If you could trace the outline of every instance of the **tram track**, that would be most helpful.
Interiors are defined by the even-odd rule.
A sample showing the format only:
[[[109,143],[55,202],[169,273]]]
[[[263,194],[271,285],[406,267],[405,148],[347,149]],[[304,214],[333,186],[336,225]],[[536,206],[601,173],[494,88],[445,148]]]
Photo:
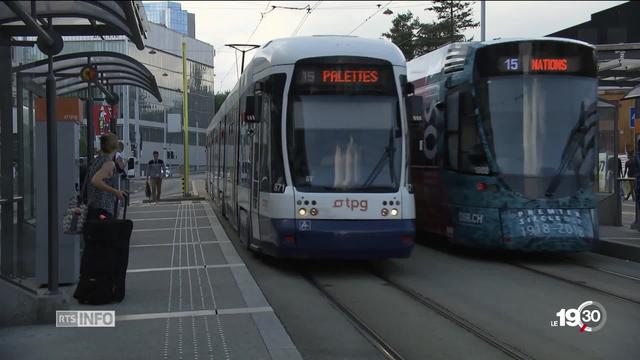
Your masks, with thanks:
[[[514,359],[535,359],[521,350],[513,346],[502,341],[485,329],[475,324],[428,297],[410,288],[395,282],[386,276],[374,270],[370,270],[371,274],[386,282],[392,287],[436,313],[442,317],[452,322],[510,357]]]
[[[501,340],[485,329],[473,323],[430,298],[416,291],[398,283],[383,275],[374,270],[368,269],[367,273],[381,280],[405,296],[436,314],[436,315],[445,319],[501,352],[513,359],[524,360],[531,360],[535,358],[521,350]],[[328,299],[331,303],[351,321],[373,346],[380,351],[385,358],[390,359],[406,359],[401,354],[401,352],[395,348],[344,303],[328,291],[309,272],[303,272],[302,276]]]
[[[373,329],[369,326],[359,317],[338,299],[329,292],[310,274],[303,271],[302,276],[319,291],[342,313],[349,319],[370,343],[387,359],[392,360],[406,360],[403,356],[387,342]]]
[[[581,281],[571,279],[525,265],[525,264],[510,261],[505,263],[512,266],[528,271],[551,278],[560,281],[584,288],[604,294],[622,300],[638,305],[640,305],[640,301],[613,292],[608,290],[593,286]],[[609,274],[610,273],[601,270],[595,269],[598,271]],[[589,266],[585,266],[583,267],[592,268]],[[628,278],[625,275],[624,278]],[[572,264],[576,265],[580,266],[577,264]]]
[[[569,264],[590,269],[600,272],[619,277],[635,281],[640,282],[640,277],[637,277],[630,275],[625,274],[611,270],[595,266],[585,264],[573,261],[565,257],[562,261]]]

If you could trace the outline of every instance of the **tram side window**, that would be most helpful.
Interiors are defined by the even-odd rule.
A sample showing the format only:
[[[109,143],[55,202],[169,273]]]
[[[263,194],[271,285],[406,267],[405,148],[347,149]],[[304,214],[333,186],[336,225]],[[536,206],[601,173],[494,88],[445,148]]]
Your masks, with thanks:
[[[475,113],[471,94],[467,91],[457,91],[447,96],[447,107],[446,111],[447,121],[447,153],[448,167],[453,170],[478,174],[488,174],[489,169],[486,157],[480,139],[476,124]]]
[[[447,147],[447,164],[450,169],[455,170],[459,170],[458,155],[458,148],[460,131],[459,130],[459,92],[456,91],[448,95],[446,99],[446,129],[447,137],[446,135]]]
[[[264,79],[263,84],[264,91],[260,99],[261,105],[260,115],[261,137],[261,153],[260,162],[261,174],[260,191],[280,193],[284,192],[285,186],[284,164],[282,156],[282,143],[281,139],[282,123],[282,108],[286,78],[286,74],[275,74]]]
[[[270,140],[271,178],[271,190],[274,192],[283,192],[286,184],[285,178],[284,163],[282,155],[282,121],[284,92],[286,80],[286,75],[281,73],[270,76],[270,100],[271,104],[270,108],[271,128]]]
[[[465,91],[460,93],[459,101],[460,107],[459,111],[460,117],[460,167],[462,171],[477,174],[489,174],[489,169],[488,164],[480,138],[476,122],[476,118],[471,94]]]

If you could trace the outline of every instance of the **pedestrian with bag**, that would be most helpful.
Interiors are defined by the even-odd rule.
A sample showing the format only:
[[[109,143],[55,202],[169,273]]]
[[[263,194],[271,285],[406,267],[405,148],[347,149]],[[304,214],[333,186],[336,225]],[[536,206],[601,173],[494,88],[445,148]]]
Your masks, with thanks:
[[[87,220],[98,220],[113,219],[116,200],[124,200],[124,192],[117,188],[117,175],[115,172],[116,166],[113,160],[116,151],[118,147],[118,142],[116,134],[107,134],[100,137],[100,153],[91,165],[87,177],[88,181],[87,188],[87,199],[88,211]]]
[[[163,160],[159,159],[159,155],[158,151],[153,151],[153,159],[149,161],[147,168],[147,182],[150,178],[152,200],[157,205],[160,198],[163,175],[166,170]]]
[[[129,220],[115,220],[116,200],[124,200],[127,194],[116,188],[117,175],[115,171],[114,154],[118,146],[117,135],[108,133],[100,138],[100,153],[88,169],[83,186],[86,191],[86,203],[88,208],[83,232],[85,245],[83,250],[80,269],[80,279],[74,295],[79,302],[96,305],[109,303],[114,301],[119,302],[124,299],[126,270],[128,265],[129,241],[134,224]],[[126,217],[127,202],[124,201],[124,217]]]

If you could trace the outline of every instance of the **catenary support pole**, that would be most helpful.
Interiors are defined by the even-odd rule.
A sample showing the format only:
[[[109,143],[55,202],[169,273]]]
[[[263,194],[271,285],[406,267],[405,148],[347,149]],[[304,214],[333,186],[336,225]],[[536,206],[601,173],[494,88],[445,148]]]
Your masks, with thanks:
[[[487,1],[483,0],[481,2],[481,41],[485,41],[486,39],[486,2]]]
[[[184,166],[184,188],[183,195],[188,196],[190,192],[189,189],[189,152],[188,111],[188,91],[187,72],[186,49],[186,44],[184,41],[182,44],[182,54],[183,76],[183,138],[184,148],[183,152]]]

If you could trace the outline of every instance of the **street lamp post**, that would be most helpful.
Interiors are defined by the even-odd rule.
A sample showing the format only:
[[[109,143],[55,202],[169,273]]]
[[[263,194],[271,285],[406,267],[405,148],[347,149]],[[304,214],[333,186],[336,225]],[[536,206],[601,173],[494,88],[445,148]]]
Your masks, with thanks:
[[[241,75],[244,69],[245,55],[246,51],[247,52],[255,49],[261,46],[257,45],[249,44],[225,44],[225,46],[230,47],[242,53],[241,68]]]

